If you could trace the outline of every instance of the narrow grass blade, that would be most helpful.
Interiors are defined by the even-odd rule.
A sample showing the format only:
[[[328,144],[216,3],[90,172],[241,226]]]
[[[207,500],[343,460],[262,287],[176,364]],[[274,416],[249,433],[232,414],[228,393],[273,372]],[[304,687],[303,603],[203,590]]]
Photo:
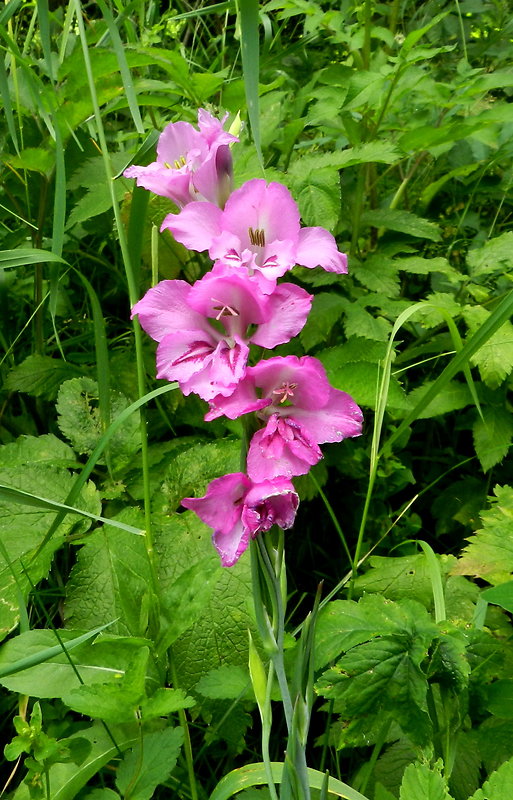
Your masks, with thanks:
[[[45,662],[59,655],[63,652],[63,647],[59,644],[52,647],[47,648],[25,658],[4,666],[0,666],[0,678],[6,677]],[[71,650],[90,640],[95,638],[103,630],[112,625],[114,621],[112,621],[96,628],[86,633],[67,641],[65,644],[66,651]]]
[[[241,45],[243,74],[249,119],[255,147],[262,170],[264,171],[263,157],[261,149],[259,115],[259,5],[258,0],[239,0],[239,6],[241,30]]]
[[[19,248],[21,249],[7,250],[0,252],[0,269],[6,269],[19,266],[24,266],[28,264],[32,264],[50,262],[58,262],[64,264],[68,263],[62,257],[52,252],[35,248]]]
[[[49,11],[48,0],[37,0],[37,6],[39,30],[44,57],[51,82],[54,83],[54,76],[52,54],[50,34]]]
[[[228,0],[227,2],[223,2],[201,7],[188,12],[181,13],[173,16],[173,21],[176,21],[193,17],[194,18],[203,15],[214,13],[223,13],[235,7],[233,0]]]
[[[126,97],[135,127],[139,134],[144,134],[144,126],[141,117],[131,74],[126,58],[123,43],[111,12],[104,0],[97,0],[99,6],[106,23],[113,47],[116,55]]]
[[[79,508],[45,498],[4,484],[0,484],[0,501],[13,502],[23,505],[53,511],[62,511],[66,514],[71,513],[75,514],[100,522],[136,535],[145,535],[142,530],[126,524],[88,512]]]
[[[458,372],[464,370],[471,358],[502,325],[511,318],[513,311],[513,290],[511,290],[486,320],[478,331],[471,337],[434,382],[412,411],[408,413],[396,430],[389,438],[383,447],[382,452],[388,451],[391,446],[417,418],[419,414],[449,382]]]
[[[443,622],[446,618],[445,600],[441,575],[440,564],[431,546],[426,541],[418,540],[418,543],[422,549],[426,557],[428,572],[431,583],[434,601],[435,621],[438,623]]]
[[[0,95],[2,99],[3,107],[8,130],[17,153],[19,156],[20,152],[19,143],[15,123],[8,82],[8,80],[3,54],[0,50]],[[7,8],[10,8],[11,3],[8,4]]]
[[[209,800],[227,800],[236,793],[248,787],[267,784],[264,763],[254,763],[232,771],[220,781],[211,795]],[[328,781],[328,792],[346,800],[369,800],[365,796],[337,779],[330,777]],[[312,768],[307,769],[310,788],[322,790],[326,780],[325,774]],[[282,784],[284,768],[283,762],[271,762],[273,781]]]

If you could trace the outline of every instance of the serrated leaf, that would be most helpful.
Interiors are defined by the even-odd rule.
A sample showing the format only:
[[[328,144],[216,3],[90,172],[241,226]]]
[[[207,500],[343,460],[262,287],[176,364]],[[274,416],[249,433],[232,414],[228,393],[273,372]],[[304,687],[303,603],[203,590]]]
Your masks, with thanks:
[[[304,348],[308,351],[320,343],[326,341],[331,330],[337,321],[341,319],[349,302],[342,296],[332,292],[322,292],[314,296],[311,310],[306,323],[300,334],[300,338]]]
[[[507,321],[478,349],[471,359],[471,363],[478,367],[482,379],[491,389],[496,389],[513,370],[513,326],[511,322]],[[465,307],[463,314],[471,334],[476,332],[491,315],[484,307]]]
[[[430,274],[433,272],[440,272],[449,275],[457,274],[453,267],[449,263],[447,259],[442,257],[428,258],[417,256],[407,257],[393,260],[393,263],[396,269],[406,271],[415,274]]]
[[[488,602],[500,606],[511,613],[513,613],[513,581],[508,581],[497,586],[487,589],[481,593],[481,597]]]
[[[12,156],[6,159],[6,163],[17,169],[24,169],[33,171],[37,171],[43,174],[49,173],[55,164],[55,153],[43,148],[26,148],[18,155]]]
[[[15,501],[7,498],[0,500],[0,536],[1,540],[0,557],[0,638],[15,627],[20,617],[19,601],[27,596],[33,585],[47,575],[54,552],[62,543],[65,537],[72,529],[85,532],[90,527],[90,520],[69,513],[57,535],[50,540],[35,559],[34,554],[43,542],[55,516],[55,511],[20,502],[19,496]],[[43,463],[0,468],[0,484],[18,490],[59,502],[65,500],[74,482],[72,475],[65,470],[51,467]],[[101,512],[100,499],[93,485],[87,484],[75,504],[79,508],[96,515]],[[95,622],[89,628],[97,627]]]
[[[473,400],[467,385],[456,381],[451,381],[444,387],[422,411],[418,414],[417,419],[427,419],[461,409],[473,403]],[[427,381],[408,394],[408,399],[413,407],[419,402],[433,382]]]
[[[432,591],[429,568],[424,553],[401,557],[391,557],[371,556],[368,562],[369,568],[364,574],[357,577],[354,586],[358,594],[365,592],[378,593],[392,600],[398,600],[404,597],[410,597],[429,607],[432,601]]]
[[[352,362],[332,368],[331,359],[326,366],[330,383],[336,388],[349,393],[359,405],[375,408],[380,377],[382,373],[378,365],[365,362]],[[388,410],[407,411],[412,407],[404,391],[398,381],[392,376],[390,380],[387,404]],[[322,353],[320,360],[323,361]]]
[[[324,169],[329,167],[339,169],[364,163],[374,162],[392,164],[401,159],[401,153],[392,142],[376,141],[366,143],[337,152],[317,154],[310,154],[296,160],[291,164],[290,171],[293,176],[300,175],[308,178],[311,172]]]
[[[97,619],[104,621],[113,620],[112,632],[121,635],[141,636],[145,634],[149,601],[150,571],[144,539],[119,530],[102,528],[91,536],[78,552],[77,560],[72,569],[67,587],[67,599],[65,607],[66,626],[73,628],[91,628]]]
[[[496,486],[494,490],[495,498],[490,497],[490,508],[481,513],[482,528],[472,536],[468,537],[469,544],[464,548],[462,555],[452,570],[452,574],[463,575],[470,575],[481,578],[495,585],[513,579],[513,489],[509,486]]]
[[[513,438],[513,415],[504,408],[500,408],[493,406],[487,406],[482,409],[483,417],[477,419],[473,426],[474,447],[482,467],[485,472],[500,462],[508,452]]]
[[[441,324],[447,325],[446,314],[448,314],[453,318],[458,318],[462,312],[462,307],[457,303],[452,294],[441,292],[435,292],[427,296],[424,308],[419,308],[414,318],[420,321],[427,328],[435,327]]]
[[[183,743],[183,729],[178,727],[145,734],[142,742],[134,746],[127,754],[117,769],[116,778],[116,786],[124,797],[130,787],[130,800],[150,800],[157,786],[167,781],[175,766]]]
[[[38,464],[57,467],[65,467],[77,465],[74,452],[69,446],[52,434],[45,434],[40,436],[20,436],[13,442],[0,447],[0,468],[13,467]]]
[[[143,720],[154,719],[158,717],[164,717],[181,709],[193,707],[197,702],[191,697],[186,697],[184,692],[180,689],[163,688],[161,687],[155,691],[153,695],[141,702],[141,715]]]
[[[390,260],[383,257],[373,256],[353,270],[355,278],[363,285],[372,291],[384,293],[390,297],[394,297],[399,294],[400,284],[395,263]]]
[[[234,700],[251,689],[251,683],[247,669],[240,666],[228,665],[224,665],[205,674],[196,685],[195,690],[204,696],[213,699],[230,699]]]
[[[61,431],[70,441],[77,452],[90,455],[105,432],[100,415],[99,404],[99,391],[97,382],[90,378],[80,377],[64,382],[59,391],[56,406],[58,414],[58,424]],[[109,442],[109,452],[115,468],[120,469],[131,461],[134,454],[140,447],[139,413],[133,413],[125,422]],[[110,390],[110,403],[111,421],[115,420],[130,404],[129,399],[119,392]]]
[[[193,624],[171,647],[179,678],[179,685],[187,691],[194,687],[204,674],[225,664],[236,665],[247,668],[248,658],[248,628],[258,640],[252,615],[249,552],[244,554],[234,566],[229,568],[220,567],[219,557],[211,542],[211,530],[206,526],[190,511],[170,518],[162,517],[155,519],[156,548],[159,553],[159,581],[164,598],[169,590],[187,570],[207,557],[219,568],[218,578],[213,572],[214,588],[202,612]]]
[[[469,251],[467,255],[467,262],[469,266],[471,276],[475,278],[477,276],[497,271],[503,273],[513,269],[513,231],[507,231],[501,235],[488,241],[481,247]]]
[[[422,745],[428,743],[431,733],[431,725],[427,711],[427,678],[421,667],[427,649],[437,632],[424,607],[414,601],[404,600],[399,603],[384,600],[380,609],[375,598],[371,603],[365,597],[359,602],[367,611],[381,611],[380,617],[387,620],[389,630],[349,649],[332,668],[326,671],[317,682],[317,691],[323,696],[336,700],[341,713],[346,717],[391,711],[395,714],[395,719],[412,742]]]
[[[362,224],[403,233],[417,238],[426,239],[433,241],[439,241],[441,237],[439,226],[435,223],[431,221],[420,217],[410,212],[393,209],[375,209],[364,213],[361,220]]]
[[[179,453],[167,469],[161,488],[161,500],[164,510],[174,510],[178,508],[183,498],[194,495],[199,496],[203,494],[208,483],[213,479],[221,475],[240,470],[240,440],[225,439],[220,441],[197,444],[183,452]]]
[[[400,800],[453,800],[448,790],[447,784],[441,773],[442,765],[440,761],[433,769],[424,764],[417,763],[407,766],[403,778],[400,791]]]
[[[513,758],[511,758],[502,764],[485,782],[482,789],[478,789],[468,800],[503,800],[510,796],[513,785]]]
[[[362,337],[351,337],[346,343],[323,350],[316,355],[328,370],[334,371],[344,363],[365,362],[375,363],[380,361],[385,357],[387,348],[385,343],[370,341]]]
[[[300,211],[301,217],[306,226],[320,226],[330,230],[335,229],[340,213],[340,180],[337,171],[332,168],[311,173],[307,182],[298,180],[293,182],[292,190]]]
[[[39,355],[30,355],[22,363],[12,369],[7,375],[5,382],[5,386],[7,390],[24,392],[35,397],[43,397],[50,400],[54,399],[61,384],[65,381],[83,373],[77,367],[60,359]]]
[[[382,317],[370,313],[365,309],[354,304],[346,306],[346,313],[344,321],[344,327],[347,338],[352,336],[356,336],[382,342],[388,341],[392,327],[390,323]]]

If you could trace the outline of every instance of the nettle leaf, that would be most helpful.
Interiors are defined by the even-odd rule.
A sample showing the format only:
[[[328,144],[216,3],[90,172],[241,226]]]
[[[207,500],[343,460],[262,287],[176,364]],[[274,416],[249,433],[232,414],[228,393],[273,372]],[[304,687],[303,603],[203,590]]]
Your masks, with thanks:
[[[508,231],[500,236],[488,241],[481,247],[469,251],[467,255],[467,263],[472,277],[476,277],[484,274],[496,272],[504,273],[513,269],[513,231]]]
[[[495,498],[490,497],[490,508],[480,513],[483,527],[472,536],[468,537],[469,544],[465,547],[461,556],[452,570],[453,575],[469,575],[481,578],[494,585],[504,583],[509,580],[513,579],[513,489],[509,486],[496,486],[494,490]]]
[[[471,358],[471,363],[478,367],[482,379],[486,385],[493,389],[497,388],[513,370],[513,324],[508,321],[501,326]],[[470,334],[475,333],[490,316],[490,312],[480,306],[468,307],[463,310],[465,321],[469,327]]]
[[[67,381],[60,387],[56,407],[59,415],[57,420],[60,430],[70,441],[77,452],[90,455],[104,433],[99,407],[99,392],[97,382],[90,378],[82,377]],[[133,456],[140,448],[140,431],[139,414],[136,412],[130,416],[114,435],[109,444],[109,452],[116,468],[120,468],[130,462]],[[111,420],[116,419],[130,404],[129,398],[119,392],[110,390],[110,404]]]
[[[162,510],[174,510],[178,508],[183,498],[194,495],[198,496],[203,495],[207,485],[210,481],[224,474],[240,471],[240,441],[235,439],[226,439],[219,441],[197,444],[178,454],[166,471],[161,491]]]
[[[5,159],[5,163],[17,169],[24,169],[33,171],[37,171],[43,174],[49,173],[55,167],[55,153],[49,149],[39,148],[26,148],[18,155],[14,155]]]
[[[513,437],[513,418],[511,412],[503,408],[492,406],[485,406],[482,410],[483,418],[477,418],[473,426],[474,447],[482,467],[485,472],[500,462],[508,453]]]
[[[0,447],[0,468],[11,468],[32,464],[44,465],[58,467],[77,466],[75,454],[69,446],[52,434],[45,434],[40,436],[21,436],[13,442]]]
[[[363,285],[372,291],[383,293],[391,297],[399,295],[400,285],[397,267],[393,261],[382,256],[373,256],[353,270],[354,277]]]
[[[513,758],[511,758],[502,764],[488,779],[484,784],[482,788],[477,790],[468,800],[503,800],[510,796],[513,783]]]
[[[439,226],[435,223],[420,217],[410,212],[393,209],[374,209],[364,213],[361,220],[362,224],[378,228],[384,228],[390,230],[407,234],[417,238],[428,239],[435,242],[440,240],[441,236]]]
[[[447,313],[454,319],[459,317],[463,310],[459,303],[457,303],[452,294],[440,292],[435,292],[427,296],[424,308],[419,308],[415,315],[415,319],[421,322],[425,328],[431,328],[442,324],[447,325]]]
[[[241,666],[225,665],[210,671],[200,679],[195,688],[195,690],[204,696],[213,699],[230,699],[235,700],[242,694],[252,693],[250,677],[247,669]]]
[[[40,355],[30,355],[22,363],[12,369],[7,375],[5,381],[5,388],[10,391],[20,391],[35,397],[42,397],[49,400],[55,399],[58,389],[63,382],[82,374],[83,370],[63,360]]]
[[[226,664],[247,667],[248,655],[248,628],[258,640],[252,616],[251,596],[251,575],[249,553],[245,553],[233,567],[227,569],[220,566],[219,557],[211,542],[212,532],[191,511],[170,517],[155,515],[155,538],[159,561],[159,582],[164,599],[184,573],[207,558],[216,566],[209,579],[214,585],[201,612],[190,626],[172,646],[173,657],[178,671],[179,685],[188,690],[194,687],[205,673]]]
[[[392,327],[390,322],[382,317],[370,313],[360,306],[354,304],[346,306],[346,314],[344,322],[344,328],[347,337],[356,336],[378,341],[388,341]]]
[[[449,793],[446,781],[442,774],[443,764],[440,760],[431,768],[425,764],[416,763],[408,765],[405,770],[400,790],[400,800],[452,800],[452,796]]]
[[[326,364],[324,361],[324,352],[329,353],[331,351],[324,351],[319,354],[320,361],[325,364],[330,383],[336,388],[349,393],[358,404],[375,409],[382,372],[378,364],[366,362],[353,362],[343,363],[338,366],[334,366],[335,357],[329,356]],[[391,411],[406,411],[412,408],[409,400],[397,379],[391,376],[388,391],[387,408]]]
[[[300,334],[300,338],[304,348],[308,351],[320,343],[326,341],[329,335],[331,330],[337,321],[341,319],[348,305],[348,301],[342,296],[332,292],[322,292],[314,296],[311,310],[306,323]]]
[[[417,419],[426,419],[445,414],[464,408],[474,402],[467,384],[455,381],[451,381],[442,388],[428,405],[418,414]],[[432,384],[432,381],[427,381],[408,394],[408,398],[413,408],[426,393]]]
[[[142,636],[146,631],[149,598],[148,594],[151,578],[144,538],[118,529],[104,527],[92,535],[80,549],[67,585],[67,599],[65,607],[66,627],[87,629],[112,620],[111,632],[119,635]]]
[[[308,226],[321,226],[329,230],[334,230],[340,214],[340,200],[341,192],[339,174],[334,168],[328,168],[316,171],[309,174],[308,180],[295,179],[292,183],[291,189],[298,205],[303,223]]]
[[[359,602],[371,614],[378,612],[380,617],[388,617],[386,631],[350,648],[337,662],[334,667],[323,673],[316,686],[318,693],[330,699],[336,700],[343,718],[392,711],[397,722],[412,742],[422,745],[430,741],[431,725],[427,709],[427,678],[421,666],[429,646],[438,633],[425,608],[415,601],[403,600],[399,603],[393,603],[373,595],[363,597]]]
[[[175,766],[182,746],[184,737],[182,727],[167,728],[162,731],[145,734],[143,740],[137,744],[127,753],[117,769],[116,776],[116,786],[124,798],[130,788],[130,800],[150,800],[153,796],[157,786],[167,781]]]
[[[394,267],[399,270],[406,271],[413,274],[430,274],[434,272],[439,272],[450,276],[454,276],[458,275],[457,271],[450,265],[448,260],[442,257],[428,258],[417,256],[413,256],[393,260]]]
[[[2,543],[0,554],[0,639],[14,628],[20,619],[19,601],[27,596],[33,585],[48,574],[54,553],[72,530],[85,532],[90,527],[90,521],[83,517],[78,518],[71,513],[67,515],[56,533],[35,558],[35,553],[43,541],[55,517],[55,511],[8,500],[0,500],[0,536]],[[0,484],[58,502],[64,502],[74,483],[74,477],[65,470],[51,467],[43,463],[0,468]],[[74,506],[93,514],[100,515],[101,509],[100,499],[93,484],[89,482],[82,491]]]
[[[385,357],[387,349],[387,344],[380,342],[370,341],[364,338],[355,336],[348,339],[346,343],[323,350],[318,356],[322,361],[326,368],[334,371],[340,366],[345,363],[366,362],[374,363],[380,361]]]
[[[290,173],[294,176],[301,176],[305,179],[310,179],[310,174],[329,167],[339,169],[360,164],[374,162],[392,164],[399,160],[403,156],[396,146],[390,142],[375,141],[365,143],[343,150],[330,153],[310,154],[294,160],[290,167]]]
[[[179,710],[196,705],[196,701],[191,697],[187,697],[181,689],[164,688],[160,687],[149,697],[141,701],[141,715],[143,720],[153,719],[166,716]]]
[[[370,568],[362,575],[358,576],[353,586],[358,594],[366,592],[378,593],[392,600],[398,600],[404,597],[409,597],[418,601],[428,608],[432,605],[432,588],[429,567],[424,552],[413,555],[393,558],[389,557],[371,556],[367,562]]]

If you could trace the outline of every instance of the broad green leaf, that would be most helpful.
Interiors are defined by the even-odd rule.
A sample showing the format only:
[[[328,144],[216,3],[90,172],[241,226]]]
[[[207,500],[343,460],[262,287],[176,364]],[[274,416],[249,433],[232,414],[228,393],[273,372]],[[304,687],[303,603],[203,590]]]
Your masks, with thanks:
[[[290,169],[291,175],[307,177],[310,173],[330,167],[335,169],[339,169],[360,164],[374,162],[392,164],[401,158],[401,154],[394,144],[390,142],[382,142],[377,141],[366,143],[337,152],[318,154],[310,154],[294,160]]]
[[[440,272],[449,275],[457,274],[447,259],[442,257],[428,258],[417,256],[394,259],[393,264],[396,269],[403,270],[413,274],[430,274],[433,272]]]
[[[329,230],[334,230],[340,214],[340,179],[337,171],[333,169],[326,169],[311,173],[307,181],[295,180],[292,185],[293,194],[299,208],[302,219],[305,225],[312,226],[321,226]]]
[[[496,389],[513,370],[513,324],[507,320],[471,357],[471,363],[478,367],[483,381],[492,389]],[[463,312],[465,320],[472,334],[476,333],[489,318],[491,314],[484,307],[466,307]]]
[[[43,397],[50,400],[55,398],[59,387],[64,381],[82,374],[82,370],[71,364],[60,359],[39,355],[30,355],[22,363],[12,369],[7,375],[5,382],[5,386],[8,390],[24,392],[36,397]]]
[[[386,345],[381,342],[373,342],[361,337],[354,336],[348,339],[346,343],[322,351],[316,355],[330,371],[335,371],[341,364],[355,362],[369,362],[373,363],[381,361],[386,356]]]
[[[120,795],[112,790],[104,788],[105,789],[95,789],[84,797],[84,800],[120,800]]]
[[[27,596],[33,585],[48,574],[54,552],[61,545],[64,538],[72,529],[84,532],[89,528],[90,520],[70,513],[58,536],[51,540],[35,558],[36,552],[41,546],[55,516],[55,510],[32,502],[32,494],[61,503],[73,485],[73,477],[65,470],[50,467],[46,464],[33,464],[0,468],[0,484],[8,488],[0,500],[0,595],[2,599],[0,606],[0,638],[16,626],[20,618],[19,601]],[[76,506],[93,515],[98,515],[100,511],[100,500],[93,485],[87,484],[76,501]],[[23,495],[18,494],[14,498],[9,495],[8,489],[28,493],[27,504],[23,503]],[[95,628],[98,623],[94,621],[90,628]]]
[[[89,628],[98,620],[104,621],[113,620],[112,632],[121,635],[141,636],[146,633],[150,582],[150,570],[144,540],[123,531],[103,528],[94,533],[79,550],[76,562],[72,569],[67,588],[67,599],[65,607],[66,626],[72,628]]]
[[[98,640],[95,644],[83,644],[71,650],[69,655],[77,670],[72,667],[68,658],[63,651],[46,661],[27,668],[21,672],[0,678],[0,682],[11,691],[38,697],[61,697],[80,684],[77,673],[86,684],[110,681],[118,681],[122,676],[135,651],[136,643],[119,640],[109,641]],[[57,645],[58,641],[53,631],[33,629],[17,636],[4,643],[0,649],[0,666],[7,666],[26,658],[38,659],[41,653]],[[60,630],[59,634],[63,642],[76,639],[77,631]]]
[[[314,297],[311,310],[306,323],[300,334],[301,343],[307,351],[326,340],[331,330],[337,321],[341,319],[348,304],[348,300],[340,295],[332,292],[321,292]]]
[[[378,209],[365,212],[362,216],[361,222],[365,225],[369,225],[378,228],[382,228],[407,234],[417,238],[428,239],[435,242],[440,240],[441,236],[439,226],[433,222],[417,216],[410,212],[393,209]]]
[[[156,548],[159,553],[159,581],[164,599],[185,572],[208,557],[218,570],[213,572],[210,579],[214,585],[206,604],[192,626],[188,628],[172,646],[172,652],[178,675],[178,685],[186,690],[193,688],[204,674],[225,664],[247,667],[248,659],[248,628],[253,632],[255,627],[252,617],[252,600],[249,553],[245,553],[235,565],[229,569],[221,567],[218,555],[211,542],[212,531],[200,522],[191,511],[170,517],[155,518],[155,532]]]
[[[483,470],[487,471],[502,461],[509,451],[513,437],[513,418],[511,412],[503,408],[492,406],[487,406],[482,409],[483,417],[476,420],[473,427],[474,446]]]
[[[424,764],[417,763],[407,766],[403,778],[400,791],[400,800],[453,800],[448,790],[447,784],[441,773],[442,765],[440,761],[433,769]]]
[[[213,479],[227,473],[240,471],[240,441],[226,439],[219,441],[197,444],[178,454],[166,471],[161,489],[161,500],[163,508],[170,510],[174,510],[178,508],[183,498],[194,495],[201,496],[204,492],[208,483]]]
[[[52,800],[75,800],[80,790],[112,759],[119,756],[119,752],[123,752],[129,747],[133,746],[137,740],[137,730],[125,731],[121,729],[111,728],[107,731],[99,722],[90,727],[82,729],[67,739],[60,740],[61,744],[71,746],[75,743],[84,743],[86,754],[78,762],[58,763],[51,766],[48,773],[49,783],[52,789]],[[15,792],[13,800],[30,800],[34,797],[27,783],[22,783]]]
[[[41,147],[39,148],[26,148],[18,155],[6,159],[6,163],[17,169],[25,169],[39,172],[43,174],[50,172],[55,164],[55,153]]]
[[[373,364],[366,362],[354,362],[344,363],[337,367],[333,367],[333,359],[329,358],[326,368],[330,382],[335,388],[349,393],[358,404],[372,408],[376,406],[379,383],[382,372],[377,364]],[[393,411],[407,411],[412,407],[399,382],[392,376],[390,380],[387,408]],[[323,353],[320,353],[320,360],[324,362]]]
[[[166,688],[160,687],[149,697],[141,701],[141,716],[143,720],[148,720],[166,716],[182,709],[194,706],[197,702],[191,697],[186,697],[184,692],[179,689]]]
[[[247,669],[240,666],[228,665],[224,665],[205,674],[196,685],[195,690],[202,695],[211,699],[237,699],[240,695],[251,691],[251,683]]]
[[[45,434],[40,436],[20,436],[15,441],[0,447],[0,468],[14,467],[31,464],[37,464],[58,467],[69,467],[76,466],[76,458],[74,452],[69,446],[52,434]]]
[[[508,678],[497,681],[486,687],[486,709],[492,714],[500,718],[509,719],[513,719],[513,679]],[[503,587],[495,587],[487,592],[496,592]],[[508,605],[511,605],[511,600],[513,593],[510,586],[510,595]]]
[[[382,317],[370,313],[365,309],[355,304],[346,306],[346,312],[344,320],[344,327],[347,338],[354,336],[361,337],[380,342],[388,341],[391,329],[391,324]]]
[[[478,789],[468,800],[504,800],[511,794],[511,790],[513,786],[513,758],[511,758],[502,764],[485,782],[482,789]]]
[[[362,575],[358,576],[353,584],[358,594],[369,592],[378,593],[392,600],[398,600],[403,597],[410,597],[429,607],[432,602],[432,593],[428,566],[425,555],[422,553],[409,556],[399,557],[391,557],[371,556],[367,563],[370,568]]]
[[[154,792],[158,785],[166,782],[175,767],[184,737],[182,728],[176,727],[145,734],[142,742],[138,742],[125,756],[117,770],[116,777],[116,786],[125,798],[130,787],[130,800],[149,800],[154,796]]]
[[[383,293],[390,297],[399,295],[400,284],[395,262],[383,256],[375,256],[371,257],[361,264],[354,268],[353,272],[356,279],[363,285],[372,291]]]
[[[455,381],[450,381],[431,401],[418,415],[417,419],[426,419],[431,418],[464,408],[473,402],[470,392],[466,384]],[[425,393],[426,389],[432,385],[432,381],[426,381],[407,395],[412,407],[416,405]]]
[[[488,602],[500,606],[506,610],[513,613],[513,581],[508,581],[497,586],[487,589],[481,593],[481,597]]]
[[[98,402],[99,396],[98,383],[90,378],[82,377],[66,381],[60,388],[57,400],[58,424],[61,431],[71,442],[76,451],[88,455],[92,453],[104,433]],[[109,447],[109,452],[115,468],[121,468],[130,462],[134,454],[140,447],[140,438],[139,415],[136,413],[131,415],[112,438]],[[110,393],[110,405],[111,419],[114,420],[126,410],[130,401],[121,393],[113,389]]]
[[[495,498],[490,497],[490,508],[481,513],[482,528],[477,531],[473,536],[468,537],[469,544],[464,548],[462,555],[452,570],[452,574],[463,575],[469,575],[481,578],[492,584],[501,584],[513,578],[513,489],[509,486],[496,486],[494,490]]]
[[[348,649],[332,668],[323,673],[316,685],[318,693],[337,702],[338,707],[344,717],[380,713],[384,711],[393,711],[395,719],[412,742],[422,745],[427,743],[431,734],[431,725],[427,710],[427,677],[421,667],[426,650],[438,633],[424,607],[414,601],[403,600],[399,603],[382,600],[380,605],[375,596],[369,595],[374,601],[369,604],[365,597],[360,603],[368,612],[375,611],[388,622],[388,630]],[[376,614],[375,624],[380,625]]]
[[[481,247],[469,251],[467,257],[467,262],[470,269],[470,273],[473,278],[490,273],[497,272],[502,273],[510,271],[513,267],[513,232],[509,231],[497,237],[488,241]]]

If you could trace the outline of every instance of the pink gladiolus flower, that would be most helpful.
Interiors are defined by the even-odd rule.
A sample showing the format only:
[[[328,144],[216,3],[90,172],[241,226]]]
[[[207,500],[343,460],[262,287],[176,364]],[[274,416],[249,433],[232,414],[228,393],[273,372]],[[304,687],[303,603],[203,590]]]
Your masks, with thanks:
[[[229,398],[217,397],[212,400],[205,420],[211,420],[224,414],[232,419],[253,411],[266,425],[252,437],[247,460],[248,477],[256,481],[283,476],[290,477],[306,473],[323,456],[318,445],[360,435],[362,430],[362,412],[348,393],[330,387],[323,364],[313,357],[288,356],[271,358],[248,368],[244,379]]]
[[[213,529],[213,542],[220,555],[222,566],[232,566],[247,548],[250,538],[254,538],[260,533],[268,531],[275,524],[284,529],[288,529],[293,525],[299,499],[291,482],[283,477],[255,483],[242,473],[233,473],[213,480],[209,485],[203,498],[186,498],[181,502],[185,508],[193,510],[203,522]]]
[[[219,121],[202,108],[198,112],[198,130],[188,122],[169,123],[161,134],[157,146],[157,160],[147,166],[130,166],[124,173],[125,177],[137,179],[137,184],[159,195],[170,198],[177,206],[182,207],[193,201],[208,201],[218,206],[223,207],[232,189],[232,162],[229,144],[239,140],[222,128],[227,116]]]
[[[240,269],[256,279],[264,292],[272,292],[277,280],[296,264],[312,268],[319,266],[330,272],[347,273],[347,257],[338,250],[334,237],[326,230],[320,227],[301,228],[299,210],[288,189],[279,183],[267,183],[263,180],[255,179],[249,181],[231,194],[223,210],[211,203],[190,203],[177,215],[171,214],[166,217],[161,229],[169,229],[177,240],[190,249],[199,251],[208,250],[211,258],[233,269]]]
[[[218,395],[229,396],[245,374],[250,342],[268,348],[287,342],[301,330],[305,323],[311,306],[312,298],[305,290],[292,284],[281,284],[272,295],[264,295],[247,277],[217,268],[207,274],[192,286],[182,280],[164,280],[150,290],[132,309],[132,316],[137,314],[142,327],[159,344],[157,350],[157,377],[178,382],[184,395],[194,392],[207,401]]]

